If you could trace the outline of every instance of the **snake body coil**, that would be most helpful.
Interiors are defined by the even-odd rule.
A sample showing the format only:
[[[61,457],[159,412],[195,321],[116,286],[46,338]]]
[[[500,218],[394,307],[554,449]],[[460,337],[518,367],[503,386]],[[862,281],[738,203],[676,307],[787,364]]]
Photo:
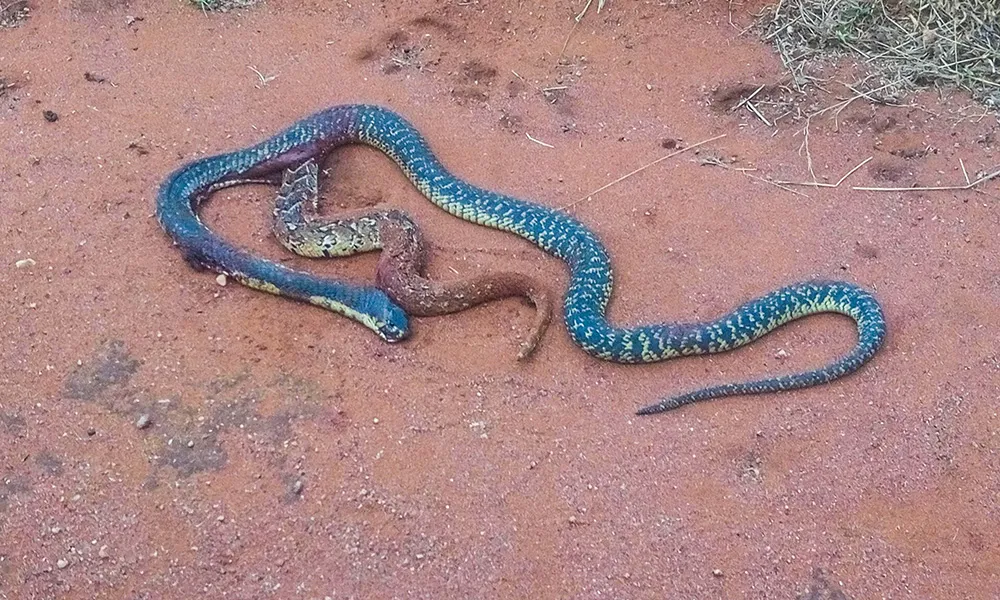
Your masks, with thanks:
[[[561,211],[479,188],[454,176],[439,162],[417,130],[397,113],[373,105],[346,105],[326,109],[304,119],[266,141],[241,151],[202,160],[174,174],[162,188],[158,201],[159,221],[189,256],[216,268],[231,268],[224,262],[230,254],[214,252],[217,242],[207,237],[194,213],[198,193],[205,193],[215,181],[263,176],[322,155],[345,143],[363,143],[378,148],[392,158],[416,187],[437,206],[462,219],[517,234],[564,261],[570,269],[570,282],[564,301],[564,319],[570,335],[579,346],[596,358],[623,363],[655,362],[681,356],[721,352],[743,346],[787,322],[811,314],[827,312],[843,313],[856,321],[859,337],[854,349],[824,368],[749,382],[713,386],[671,398],[640,410],[638,414],[651,414],[701,400],[731,395],[762,393],[813,386],[853,373],[873,356],[885,337],[885,319],[880,305],[871,293],[851,283],[819,281],[786,286],[745,304],[714,320],[690,323],[665,323],[616,328],[606,320],[605,310],[612,294],[612,274],[609,255],[597,236],[576,219]],[[242,268],[255,267],[253,277],[271,284],[279,292],[298,289],[288,284],[289,273],[247,263],[240,255]],[[344,305],[342,288],[332,287],[339,305]]]

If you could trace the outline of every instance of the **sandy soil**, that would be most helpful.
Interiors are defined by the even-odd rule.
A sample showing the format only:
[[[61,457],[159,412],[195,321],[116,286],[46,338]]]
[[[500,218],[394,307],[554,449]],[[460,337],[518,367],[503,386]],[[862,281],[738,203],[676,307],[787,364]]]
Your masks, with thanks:
[[[726,110],[741,93],[785,80],[779,60],[747,34],[748,9],[720,1],[614,2],[600,15],[590,14],[567,41],[578,2],[274,2],[243,12],[207,16],[181,1],[67,0],[33,3],[28,21],[0,35],[0,217],[0,598],[700,598],[1000,598],[1000,418],[996,399],[1000,381],[1000,219],[995,182],[983,191],[862,193],[850,185],[945,185],[996,167],[998,124],[962,96],[924,94],[906,108],[855,103],[812,120],[808,143],[814,171],[833,182],[870,155],[874,158],[838,188],[784,190],[765,180],[808,180],[801,119],[768,127],[744,109]],[[532,318],[530,306],[513,299],[444,318],[416,319],[412,341],[390,347],[356,324],[321,310],[216,281],[188,267],[151,217],[155,192],[165,175],[188,159],[248,145],[321,107],[355,100],[387,104],[417,123],[447,165],[474,183],[570,209],[602,235],[614,257],[619,284],[611,314],[617,322],[708,317],[778,285],[814,276],[844,278],[876,289],[890,318],[887,345],[862,372],[833,384],[783,395],[715,401],[646,419],[631,411],[671,392],[825,363],[854,343],[851,322],[832,315],[808,318],[734,354],[632,367],[597,362],[575,347],[556,323],[531,363],[515,362],[518,338]],[[414,213],[435,245],[435,277],[513,267],[565,286],[565,268],[522,240],[461,222],[425,202],[387,159],[366,148],[339,151],[328,206],[388,203]],[[226,235],[266,255],[318,272],[371,281],[376,256],[318,263],[289,258],[269,236],[267,217],[273,189],[245,186],[216,195],[205,217]],[[666,161],[580,202],[588,193],[668,152],[723,133],[726,137]],[[850,95],[834,78],[802,110],[816,110]],[[706,157],[753,172],[701,165]]]

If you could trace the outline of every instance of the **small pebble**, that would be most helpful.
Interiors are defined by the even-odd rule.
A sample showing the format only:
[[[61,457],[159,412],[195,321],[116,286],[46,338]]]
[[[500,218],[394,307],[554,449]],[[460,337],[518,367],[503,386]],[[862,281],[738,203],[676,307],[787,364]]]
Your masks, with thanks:
[[[780,349],[774,354],[775,358],[779,359],[783,359],[788,357],[790,355],[784,349]]]
[[[15,268],[22,268],[34,266],[37,262],[30,258],[24,258],[26,259],[21,259],[15,262]]]
[[[49,110],[43,110],[43,116],[47,122],[54,122],[58,120],[60,116],[56,112]]]
[[[187,447],[189,448],[193,448],[194,446],[195,445],[193,440],[189,440],[187,443]]]
[[[151,423],[151,417],[147,414],[140,415],[134,425],[139,429],[144,429],[148,427]]]
[[[713,569],[712,574],[715,577],[723,577],[723,571],[719,569]]]
[[[303,492],[304,484],[302,480],[296,480],[292,486],[292,492],[297,495],[299,495]]]
[[[224,274],[219,274],[216,278],[216,282],[219,286],[223,286],[223,287],[227,285],[227,276]]]
[[[107,551],[107,545],[102,545],[98,552],[98,554],[99,558],[104,559],[110,558],[109,557],[109,555]]]
[[[91,427],[87,429],[87,435],[91,437],[95,435],[96,435],[96,429],[92,427]]]
[[[69,563],[66,559],[62,558],[60,558],[57,562],[56,564],[57,568],[62,569],[66,568],[69,564]]]

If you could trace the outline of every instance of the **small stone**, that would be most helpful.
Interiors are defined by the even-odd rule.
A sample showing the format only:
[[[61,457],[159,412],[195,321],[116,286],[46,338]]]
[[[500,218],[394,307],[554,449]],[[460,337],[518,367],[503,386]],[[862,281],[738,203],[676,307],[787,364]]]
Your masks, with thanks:
[[[723,577],[724,575],[723,571],[720,569],[713,569],[711,574],[715,577]]]
[[[15,268],[24,268],[36,265],[36,261],[31,258],[24,258],[26,259],[21,259],[15,262]]]
[[[152,423],[150,415],[144,413],[144,414],[140,415],[136,421],[135,426],[139,429],[145,429]]]
[[[303,480],[296,480],[293,484],[291,489],[294,495],[299,495],[302,493],[304,486]]]
[[[92,427],[91,427],[87,429],[87,435],[90,437],[96,435],[96,429]]]
[[[783,349],[779,349],[774,355],[775,358],[780,360],[789,357],[789,353],[787,352]]]
[[[193,448],[195,444],[193,440],[189,440],[186,445],[187,445],[188,448]]]
[[[216,278],[216,283],[220,286],[226,286],[228,280],[226,275],[224,274],[219,274]]]
[[[377,418],[373,418],[373,424],[377,424],[379,423],[379,419]]]
[[[217,521],[220,522],[224,522],[225,520],[225,516],[223,515],[218,515],[217,517]]]
[[[43,115],[44,119],[49,122],[54,122],[58,120],[60,116],[56,112],[49,110],[44,110]]]
[[[104,559],[105,559],[109,558],[109,554],[107,550],[107,545],[102,545],[99,550],[98,553],[99,558]]]
[[[66,568],[69,564],[69,563],[66,559],[62,558],[60,558],[57,562],[56,564],[57,568],[62,569]]]

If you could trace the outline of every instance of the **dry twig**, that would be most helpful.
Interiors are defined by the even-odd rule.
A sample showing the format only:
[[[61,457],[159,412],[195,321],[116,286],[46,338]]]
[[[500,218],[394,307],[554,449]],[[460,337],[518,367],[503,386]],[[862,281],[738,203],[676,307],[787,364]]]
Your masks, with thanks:
[[[568,204],[562,207],[563,210],[570,208],[586,200],[591,199],[594,195],[611,187],[663,161],[698,147],[719,139],[726,137],[726,134],[721,134],[676,151],[655,160],[624,175],[598,188],[575,201]]]
[[[990,174],[984,176],[964,185],[934,186],[894,187],[868,187],[856,186],[851,189],[861,191],[890,192],[934,191],[955,191],[970,190],[983,183],[1000,176],[1000,169]]]

